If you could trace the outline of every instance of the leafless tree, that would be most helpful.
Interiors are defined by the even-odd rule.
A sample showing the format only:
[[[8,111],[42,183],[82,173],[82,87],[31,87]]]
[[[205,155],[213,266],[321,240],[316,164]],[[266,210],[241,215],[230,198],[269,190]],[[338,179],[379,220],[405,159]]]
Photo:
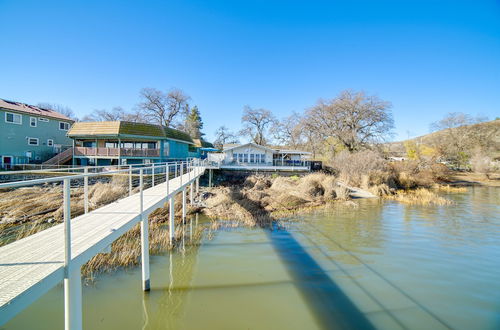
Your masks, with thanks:
[[[175,119],[181,115],[187,116],[189,109],[188,101],[191,98],[179,89],[173,89],[166,93],[153,88],[143,88],[140,92],[141,102],[138,107],[142,113],[145,120],[152,123],[171,127],[175,126]]]
[[[296,148],[303,143],[303,128],[301,124],[301,116],[294,112],[293,114],[280,120],[276,120],[271,128],[271,132],[275,141],[281,145],[287,145],[291,147]]]
[[[305,120],[312,129],[324,139],[332,137],[336,139],[343,147],[349,151],[355,151],[369,146],[374,143],[380,142],[389,137],[394,126],[393,121],[392,114],[390,110],[391,106],[389,102],[381,100],[376,96],[371,96],[367,95],[363,92],[358,92],[347,90],[340,93],[340,95],[331,100],[322,100],[318,101],[317,105],[311,108],[307,111]]]
[[[312,153],[313,160],[317,158],[321,152],[324,144],[324,139],[319,133],[314,126],[309,123],[306,118],[302,118],[299,125],[300,125],[301,133],[303,137],[303,141],[302,148]]]
[[[263,109],[253,109],[248,106],[244,107],[243,115],[241,121],[243,125],[243,129],[240,131],[240,135],[250,137],[254,143],[261,145],[265,145],[267,141],[270,128],[275,124],[276,120],[273,114],[269,110]]]
[[[78,119],[74,112],[71,108],[59,104],[49,103],[39,103],[36,105],[40,108],[45,109],[52,110],[64,115],[69,118],[73,120],[78,121]]]
[[[431,131],[438,131],[430,137],[431,144],[439,153],[443,157],[455,165],[461,168],[465,167],[469,164],[473,151],[478,152],[478,149],[485,151],[491,146],[494,145],[493,140],[495,134],[498,134],[498,130],[486,129],[477,124],[487,120],[487,118],[479,116],[475,118],[465,113],[456,112],[454,113],[448,113],[443,119],[431,124]]]
[[[82,121],[118,121],[122,120],[131,121],[138,121],[135,115],[126,112],[123,108],[118,106],[110,110],[100,109],[96,109],[90,114],[82,118]]]
[[[222,149],[223,145],[229,143],[237,143],[239,142],[237,136],[233,133],[226,127],[225,126],[221,126],[216,130],[214,144],[217,148]]]

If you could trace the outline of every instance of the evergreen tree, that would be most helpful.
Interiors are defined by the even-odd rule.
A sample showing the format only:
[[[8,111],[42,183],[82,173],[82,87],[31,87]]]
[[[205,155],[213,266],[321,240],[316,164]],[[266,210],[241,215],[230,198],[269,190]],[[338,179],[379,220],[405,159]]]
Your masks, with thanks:
[[[186,118],[185,125],[186,132],[192,137],[197,139],[201,138],[203,134],[201,131],[202,127],[203,129],[203,124],[200,113],[197,106],[193,106],[190,110]]]

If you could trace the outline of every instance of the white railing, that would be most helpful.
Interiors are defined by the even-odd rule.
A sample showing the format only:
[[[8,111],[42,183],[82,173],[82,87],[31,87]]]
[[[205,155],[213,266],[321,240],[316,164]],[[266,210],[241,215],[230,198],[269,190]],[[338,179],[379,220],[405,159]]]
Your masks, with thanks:
[[[124,169],[111,170],[102,172],[90,173],[89,169],[95,170],[99,167],[90,167],[76,168],[84,173],[69,173],[70,175],[37,179],[9,182],[0,184],[0,189],[31,186],[41,184],[62,182],[63,188],[64,253],[65,325],[65,329],[81,329],[81,310],[75,310],[75,306],[81,306],[81,293],[79,268],[73,266],[71,256],[71,181],[84,179],[84,214],[89,213],[89,204],[88,191],[89,179],[103,175],[124,173],[128,174],[129,196],[132,195],[134,172],[139,174],[139,203],[138,208],[141,219],[141,248],[143,284],[143,290],[149,290],[149,272],[148,229],[147,219],[143,218],[144,208],[144,177],[149,174],[151,178],[151,185],[155,187],[159,175],[164,173],[166,186],[165,198],[169,198],[170,208],[169,222],[170,228],[170,243],[174,238],[174,197],[176,193],[182,190],[183,198],[183,220],[186,216],[186,187],[190,183],[191,203],[193,199],[193,185],[196,180],[196,191],[199,187],[198,177],[202,175],[207,162],[199,159],[193,159],[186,161],[150,164],[136,167],[129,165]],[[174,191],[170,186],[170,180],[180,177],[180,184]],[[182,183],[184,172],[188,175],[186,182]],[[70,291],[78,292],[71,295]]]

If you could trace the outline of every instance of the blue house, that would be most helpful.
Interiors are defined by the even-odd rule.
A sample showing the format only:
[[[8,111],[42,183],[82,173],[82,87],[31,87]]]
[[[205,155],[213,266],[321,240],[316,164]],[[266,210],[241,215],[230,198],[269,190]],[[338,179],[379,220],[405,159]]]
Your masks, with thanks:
[[[199,151],[192,138],[187,134],[181,131],[163,126],[123,121],[110,121],[106,122],[76,122],[69,131],[68,135],[73,141],[73,165],[119,165],[150,163],[164,162],[172,160],[179,160],[194,157],[199,157]]]
[[[0,99],[0,167],[5,168],[10,168],[14,165],[18,164],[41,163],[59,153],[64,149],[72,146],[72,140],[66,136],[73,122],[71,119],[55,111],[21,103]]]

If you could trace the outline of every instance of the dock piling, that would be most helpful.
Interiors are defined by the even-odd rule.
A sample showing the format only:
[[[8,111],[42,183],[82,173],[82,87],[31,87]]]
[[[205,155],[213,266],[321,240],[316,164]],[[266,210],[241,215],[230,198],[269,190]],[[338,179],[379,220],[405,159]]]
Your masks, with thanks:
[[[190,187],[190,205],[193,205],[194,201],[194,184],[195,183],[191,182]]]
[[[183,188],[182,193],[182,218],[183,224],[185,223],[186,215],[186,188]]]
[[[84,178],[84,213],[87,214],[89,210],[88,197],[88,178],[86,175]],[[85,167],[84,170],[84,174],[88,174],[88,167]]]
[[[129,165],[129,196],[133,195],[132,194],[132,167],[133,166]]]
[[[175,196],[171,196],[169,199],[169,233],[170,245],[172,245],[175,237],[175,204],[174,206],[175,200]]]
[[[144,218],[143,211],[144,200],[143,195],[143,169],[140,169],[140,205],[141,227],[141,252],[142,274],[142,286],[144,291],[150,291],[150,281],[149,258],[149,245],[148,222],[148,217]]]
[[[64,296],[65,318],[65,329],[67,330],[82,329],[82,312],[81,301],[82,297],[81,292],[81,281],[80,268],[72,269],[71,264],[71,214],[70,187],[71,179],[68,178],[63,180],[63,205],[64,227]]]
[[[154,188],[155,184],[155,163],[152,163],[152,170],[151,168],[152,174],[152,185]]]

